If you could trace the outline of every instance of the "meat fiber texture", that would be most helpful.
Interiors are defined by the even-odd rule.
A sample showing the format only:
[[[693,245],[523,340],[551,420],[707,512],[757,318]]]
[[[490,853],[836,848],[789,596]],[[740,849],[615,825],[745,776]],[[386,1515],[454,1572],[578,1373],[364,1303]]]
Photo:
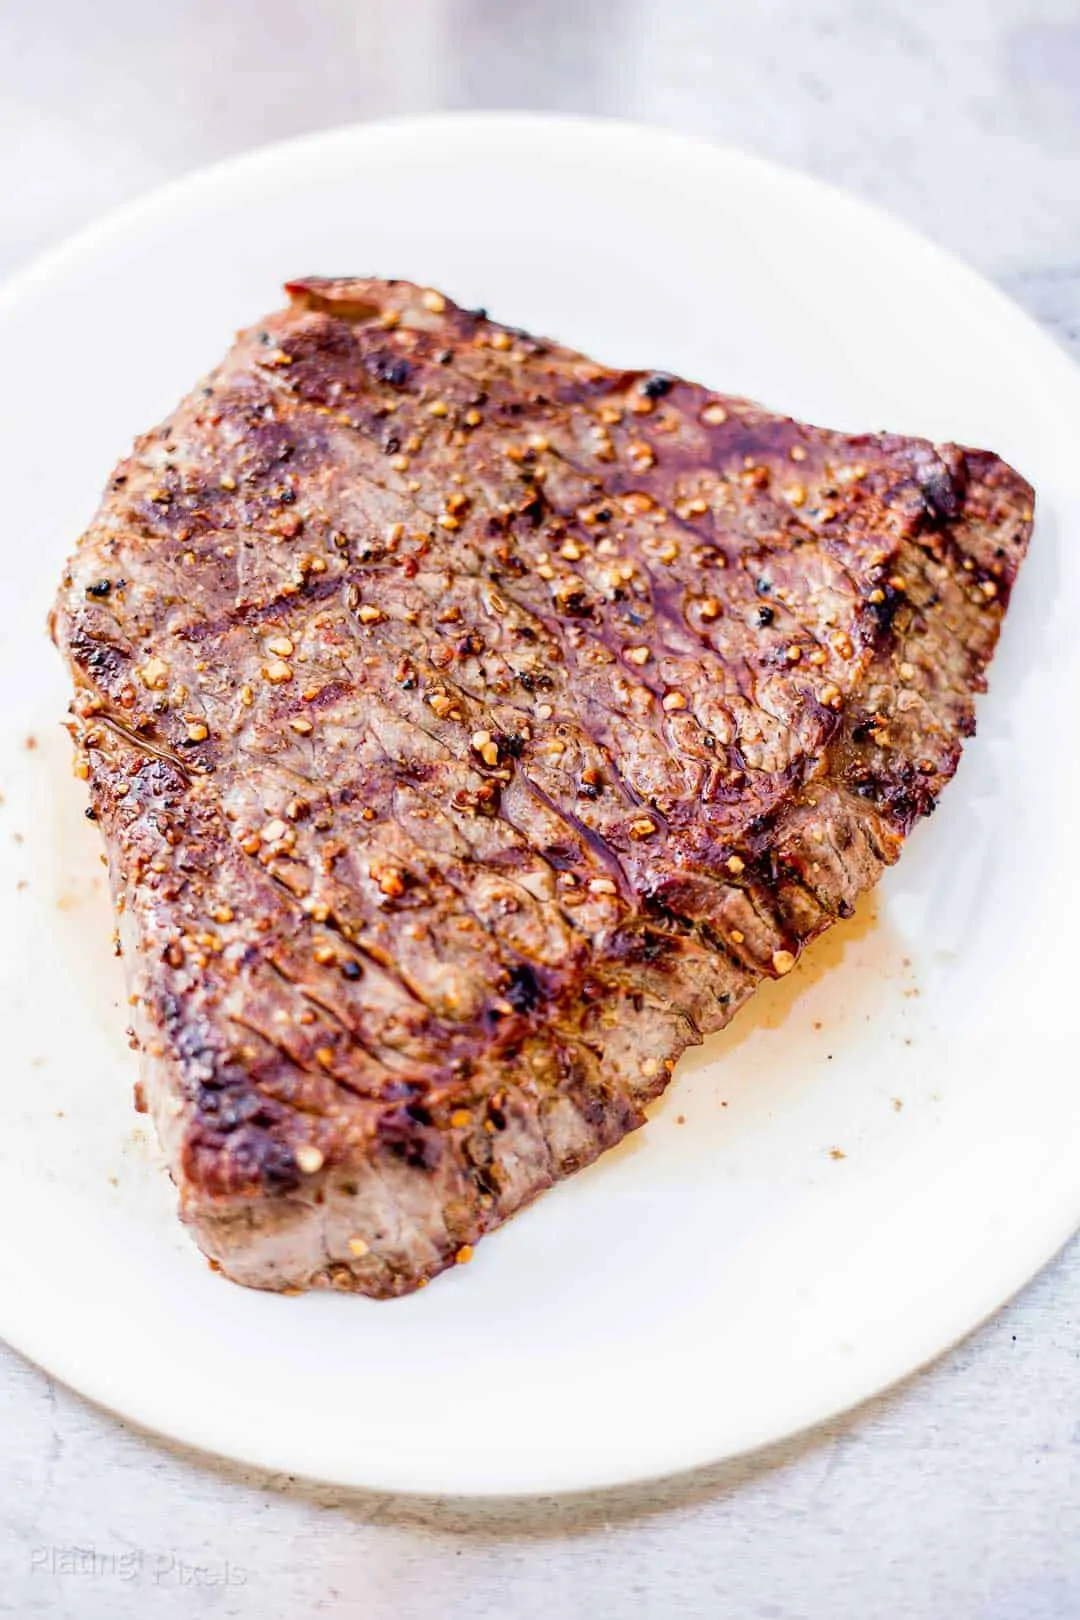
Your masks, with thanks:
[[[470,1254],[482,1234],[637,1127],[685,1048],[726,1024],[764,978],[788,973],[806,942],[854,908],[953,775],[1032,524],[1032,489],[994,454],[909,438],[825,432],[663,374],[611,370],[403,281],[309,279],[289,285],[290,306],[241,335],[218,369],[121,463],[63,578],[52,627],[75,680],[72,728],[108,853],[149,1103],[179,1191],[180,1214],[211,1261],[239,1283],[286,1291],[324,1285],[384,1297],[411,1291]]]

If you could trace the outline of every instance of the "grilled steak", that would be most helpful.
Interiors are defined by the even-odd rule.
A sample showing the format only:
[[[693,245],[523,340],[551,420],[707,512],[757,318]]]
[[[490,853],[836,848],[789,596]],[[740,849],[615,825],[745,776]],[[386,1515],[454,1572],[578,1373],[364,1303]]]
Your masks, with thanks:
[[[221,366],[122,462],[64,578],[52,627],[76,680],[73,729],[108,852],[150,1102],[193,1235],[212,1261],[240,1283],[275,1289],[332,1286],[385,1297],[418,1288],[529,1200],[637,1127],[685,1047],[726,1023],[765,977],[788,973],[805,942],[852,909],[953,774],[1032,523],[1031,488],[995,455],[907,438],[824,432],[663,374],[611,370],[402,282],[306,280],[290,285],[291,306],[241,336]]]

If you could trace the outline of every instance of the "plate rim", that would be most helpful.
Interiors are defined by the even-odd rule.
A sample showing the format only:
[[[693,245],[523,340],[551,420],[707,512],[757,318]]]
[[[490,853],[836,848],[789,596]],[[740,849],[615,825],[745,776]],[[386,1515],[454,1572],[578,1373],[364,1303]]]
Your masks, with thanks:
[[[904,1339],[901,1350],[874,1359],[823,1405],[810,1394],[774,1405],[769,1423],[758,1422],[742,1440],[673,1444],[662,1457],[631,1449],[629,1462],[619,1467],[620,1454],[577,1469],[575,1484],[552,1476],[558,1454],[528,1452],[524,1468],[485,1453],[478,1480],[462,1482],[456,1451],[445,1460],[434,1452],[420,1465],[411,1451],[402,1465],[383,1451],[360,1450],[354,1467],[328,1465],[306,1449],[294,1431],[253,1434],[242,1424],[224,1433],[189,1408],[171,1415],[166,1391],[150,1382],[139,1385],[133,1397],[100,1365],[88,1379],[81,1376],[76,1346],[51,1341],[9,1308],[21,1291],[0,1294],[0,1336],[18,1352],[95,1405],[170,1441],[246,1466],[288,1473],[353,1489],[385,1490],[412,1497],[511,1498],[577,1494],[640,1485],[746,1456],[814,1431],[902,1383],[960,1344],[1010,1301],[1058,1254],[1080,1225],[1080,1202],[1034,1250],[1041,1255],[1033,1267],[1029,1255],[976,1291],[980,1303],[973,1318],[970,1296]],[[1012,298],[949,251],[876,204],[800,169],[695,136],[630,120],[548,112],[491,110],[411,115],[345,124],[258,146],[190,171],[121,204],[28,261],[0,284],[0,319],[7,318],[48,279],[70,273],[85,255],[105,248],[181,202],[210,198],[219,186],[270,172],[282,163],[440,133],[459,140],[505,128],[542,135],[552,131],[625,148],[648,148],[650,156],[766,178],[849,223],[858,233],[892,241],[942,283],[970,297],[973,321],[996,326],[998,343],[1021,347],[1035,375],[1048,377],[1055,396],[1069,396],[1069,408],[1080,426],[1080,371],[1061,344]]]

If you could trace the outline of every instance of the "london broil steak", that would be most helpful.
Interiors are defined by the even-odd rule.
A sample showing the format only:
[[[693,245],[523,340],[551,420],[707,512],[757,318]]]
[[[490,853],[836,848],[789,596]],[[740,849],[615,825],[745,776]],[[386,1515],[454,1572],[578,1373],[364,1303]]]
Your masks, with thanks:
[[[807,941],[852,910],[953,775],[1031,527],[1032,489],[994,454],[909,438],[824,432],[659,372],[614,371],[405,282],[306,279],[289,285],[290,306],[242,335],[219,368],[122,462],[65,575],[52,625],[75,678],[73,733],[108,853],[147,1095],[191,1231],[209,1258],[238,1283],[279,1290],[325,1285],[380,1296],[403,1294],[469,1255],[481,1235],[637,1127],[685,1048],[726,1023],[765,977],[787,974]]]

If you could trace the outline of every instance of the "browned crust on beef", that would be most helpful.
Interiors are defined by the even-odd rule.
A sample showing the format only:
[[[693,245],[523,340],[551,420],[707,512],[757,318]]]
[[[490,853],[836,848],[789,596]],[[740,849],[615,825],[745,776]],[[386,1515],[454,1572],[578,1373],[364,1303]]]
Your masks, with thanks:
[[[74,728],[109,855],[152,1107],[195,1239],[237,1281],[274,1288],[330,1285],[386,1297],[421,1285],[524,1203],[638,1126],[684,1047],[725,1024],[764,976],[787,971],[805,942],[852,908],[953,774],[1031,525],[1031,488],[994,455],[905,438],[830,434],[666,376],[607,369],[403,282],[306,280],[290,285],[290,307],[242,335],[219,369],[120,465],[62,583],[53,628],[75,676]]]

